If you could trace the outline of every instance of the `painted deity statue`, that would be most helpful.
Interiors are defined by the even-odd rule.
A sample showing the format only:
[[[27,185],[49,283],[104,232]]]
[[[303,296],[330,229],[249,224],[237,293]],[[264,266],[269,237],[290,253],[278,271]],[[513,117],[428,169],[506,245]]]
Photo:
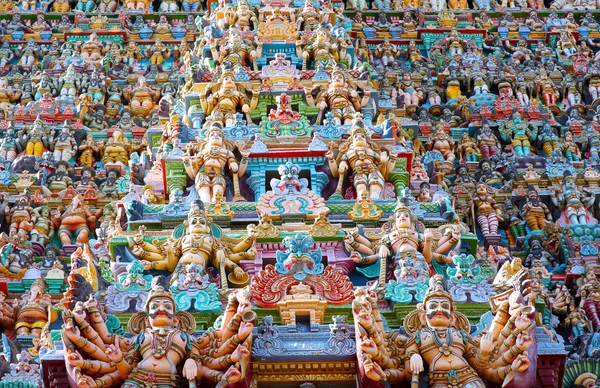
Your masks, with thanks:
[[[433,233],[427,229],[422,232],[417,228],[417,220],[413,215],[406,198],[401,198],[395,208],[393,218],[388,227],[384,229],[383,237],[378,241],[371,241],[356,230],[351,230],[344,240],[347,248],[351,253],[351,258],[358,264],[374,264],[381,259],[379,279],[382,284],[390,277],[387,273],[388,268],[395,268],[394,273],[398,279],[398,273],[405,269],[405,264],[410,262],[418,272],[424,273],[426,278],[433,273],[445,273],[448,263],[452,261],[447,255],[449,251],[459,243],[462,233],[457,229],[449,228],[447,233],[437,241],[437,247],[434,249]]]
[[[535,323],[527,317],[532,307],[515,303],[509,314],[497,314],[492,325],[494,330],[479,337],[471,337],[469,321],[463,314],[455,310],[452,295],[443,288],[443,276],[437,274],[431,281],[423,302],[404,319],[404,326],[409,338],[394,332],[386,332],[377,305],[377,299],[371,291],[361,288],[356,291],[352,309],[358,329],[364,334],[357,344],[363,353],[359,363],[367,378],[377,381],[385,380],[392,384],[404,381],[412,381],[413,386],[420,386],[419,377],[427,363],[428,368],[429,386],[435,388],[485,388],[483,378],[491,382],[499,383],[511,381],[515,373],[527,370],[530,365],[527,351],[533,341],[528,332]]]
[[[454,146],[455,144],[451,136],[446,133],[445,132],[442,126],[438,124],[438,125],[434,133],[431,135],[427,144],[427,151],[437,151],[441,154],[444,159],[444,163],[442,169],[442,171],[446,174],[450,173],[454,168],[454,162],[456,158],[454,151]]]
[[[519,156],[527,156],[531,154],[531,147],[530,140],[535,141],[537,134],[537,127],[530,125],[527,121],[523,121],[521,116],[518,112],[513,115],[512,120],[505,122],[501,122],[499,130],[504,140],[512,143],[515,153]]]
[[[499,221],[503,221],[503,215],[502,210],[488,191],[488,185],[485,183],[479,183],[476,187],[476,192],[471,204],[474,210],[476,218],[482,234],[485,237],[498,234],[498,225]]]
[[[214,202],[218,196],[224,197],[226,186],[225,172],[227,167],[234,174],[240,176],[244,174],[246,165],[245,163],[240,167],[233,153],[233,146],[226,140],[222,127],[219,123],[213,123],[206,133],[206,139],[198,143],[189,146],[183,157],[185,169],[189,176],[195,180],[196,189],[202,201],[206,203]]]
[[[547,206],[539,200],[538,192],[532,187],[528,191],[528,197],[526,202],[521,209],[521,214],[525,220],[528,227],[532,230],[543,230],[548,222],[552,222],[552,216]]]
[[[45,285],[43,280],[37,279],[31,286],[29,293],[25,294],[20,302],[16,301],[13,307],[16,311],[15,331],[19,335],[31,335],[40,338],[43,329],[47,324],[49,317],[49,308],[51,305],[50,295],[45,294]]]
[[[259,91],[252,91],[252,99],[250,100],[246,94],[246,89],[241,85],[236,83],[234,73],[226,69],[222,74],[220,80],[216,83],[209,85],[205,91],[199,94],[200,102],[202,109],[205,113],[213,122],[217,122],[224,126],[228,126],[233,124],[238,108],[241,108],[242,112],[246,115],[247,121],[251,123],[250,112],[255,109],[258,102]]]
[[[579,225],[585,225],[596,224],[597,220],[593,219],[589,213],[589,209],[591,209],[595,201],[595,197],[589,189],[578,187],[573,176],[567,173],[563,179],[563,187],[557,191],[551,191],[552,202],[558,207],[562,208],[566,224]]]
[[[363,193],[367,193],[370,199],[379,199],[383,191],[388,173],[392,171],[395,165],[397,155],[386,151],[381,151],[377,143],[373,141],[367,133],[366,125],[362,120],[358,119],[354,121],[351,131],[350,139],[340,145],[339,152],[336,160],[334,157],[333,150],[329,150],[326,155],[328,159],[330,168],[334,177],[339,176],[340,181],[343,181],[344,177],[347,173],[353,175],[357,197],[361,197]],[[338,187],[341,194],[341,183]]]
[[[52,220],[58,235],[63,245],[69,245],[74,243],[81,244],[88,243],[91,230],[95,230],[96,219],[102,214],[102,208],[94,210],[90,209],[84,202],[83,196],[79,194],[74,197],[72,201],[64,210],[60,207],[52,212]]]
[[[133,315],[127,327],[133,336],[129,338],[112,333],[108,330],[104,314],[99,303],[91,297],[86,303],[77,302],[72,309],[68,309],[62,314],[65,322],[61,331],[66,347],[65,357],[69,376],[80,387],[104,387],[141,388],[150,385],[154,387],[180,387],[184,378],[192,387],[204,381],[214,384],[226,385],[241,380],[248,362],[250,341],[253,325],[244,319],[252,314],[247,297],[236,294],[230,296],[222,328],[208,332],[197,338],[192,336],[196,326],[195,318],[186,311],[177,311],[175,300],[164,277],[158,277],[154,279],[143,311]],[[239,362],[240,368],[234,366]]]
[[[356,113],[363,107],[367,105],[370,99],[370,90],[364,89],[364,97],[361,99],[356,90],[352,89],[342,70],[334,70],[331,75],[331,81],[327,89],[320,91],[314,101],[312,94],[312,89],[305,88],[306,97],[307,101],[310,106],[318,106],[322,112],[328,108],[333,114],[335,124],[350,124]]]
[[[193,263],[201,265],[205,268],[210,262],[218,268],[225,268],[233,274],[233,282],[242,282],[249,277],[238,264],[240,260],[252,260],[256,254],[254,244],[258,233],[253,224],[248,226],[248,235],[241,239],[234,239],[220,238],[222,233],[218,226],[212,223],[212,219],[207,217],[201,203],[194,203],[188,215],[185,234],[179,238],[173,237],[165,241],[149,243],[144,240],[143,229],[129,240],[129,245],[135,255],[141,258],[145,268],[148,270],[152,269],[174,271],[187,264]],[[226,278],[221,280],[226,283]]]

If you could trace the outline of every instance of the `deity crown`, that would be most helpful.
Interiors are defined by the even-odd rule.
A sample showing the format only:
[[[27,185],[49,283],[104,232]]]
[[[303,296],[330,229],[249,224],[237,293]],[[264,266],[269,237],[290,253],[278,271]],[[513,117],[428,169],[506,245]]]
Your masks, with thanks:
[[[162,298],[166,298],[170,300],[173,304],[173,306],[177,306],[176,305],[174,298],[171,292],[169,291],[166,278],[163,276],[160,276],[153,278],[151,291],[149,291],[147,300],[145,306],[145,311],[148,312],[150,303],[153,299]]]
[[[442,275],[437,274],[433,276],[430,280],[430,284],[425,297],[423,301],[423,306],[426,306],[429,299],[436,298],[444,298],[449,300],[451,304],[453,304],[453,300],[452,296],[449,292],[444,289],[444,279]]]

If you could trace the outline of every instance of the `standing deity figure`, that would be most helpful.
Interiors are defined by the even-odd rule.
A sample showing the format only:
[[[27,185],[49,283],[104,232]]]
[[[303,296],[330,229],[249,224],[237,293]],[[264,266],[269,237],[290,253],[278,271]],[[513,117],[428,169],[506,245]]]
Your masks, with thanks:
[[[528,191],[528,195],[526,203],[522,206],[521,213],[522,217],[524,218],[529,229],[534,230],[543,230],[548,222],[552,222],[552,216],[547,206],[539,200],[538,192],[531,186]]]
[[[485,333],[480,337],[470,337],[470,323],[463,314],[455,310],[452,295],[443,288],[443,275],[435,275],[431,280],[422,304],[417,305],[417,309],[408,314],[403,325],[408,337],[396,332],[386,332],[377,305],[377,296],[370,290],[360,288],[356,290],[353,305],[353,315],[358,328],[363,334],[359,337],[357,345],[362,352],[358,361],[367,378],[377,381],[386,381],[392,384],[412,381],[412,386],[420,386],[419,376],[425,369],[425,362],[428,366],[429,388],[482,388],[486,386],[482,379],[497,383],[510,381],[516,372],[524,372],[530,365],[527,350],[534,341],[529,332],[536,323],[527,317],[533,309],[516,302],[510,311],[507,307],[508,302],[504,302],[507,313],[497,313],[492,323],[493,331]]]
[[[433,273],[444,273],[448,263],[452,261],[445,254],[460,241],[461,233],[456,230],[444,236],[438,241],[437,248],[433,249],[433,235],[430,229],[426,229],[423,234],[419,233],[415,226],[416,220],[408,206],[407,201],[400,199],[395,207],[391,229],[383,237],[377,254],[382,262],[381,273],[385,274],[386,270],[385,262],[391,254],[393,261],[388,264],[393,268],[400,269],[406,260],[414,260],[421,269],[429,275]]]
[[[34,209],[36,215],[36,219],[35,224],[31,233],[31,241],[38,242],[45,246],[52,239],[54,235],[54,225],[51,219],[51,209],[46,205],[41,206],[41,207]]]
[[[63,161],[68,162],[76,155],[78,147],[75,139],[72,133],[69,120],[64,122],[63,126],[60,131],[56,136],[54,140],[54,149],[53,156],[55,161]]]
[[[252,91],[252,100],[250,100],[246,94],[246,90],[243,86],[236,83],[234,73],[228,70],[223,72],[219,81],[208,86],[207,89],[199,94],[200,102],[202,109],[205,113],[213,122],[217,122],[224,126],[229,126],[233,124],[237,112],[237,108],[240,107],[242,111],[246,116],[247,121],[251,123],[250,112],[256,108],[258,101],[259,91]]]
[[[129,322],[128,330],[134,336],[130,338],[111,333],[107,327],[104,311],[97,301],[91,297],[86,303],[77,302],[74,307],[63,312],[64,324],[61,331],[66,350],[65,355],[69,377],[76,382],[78,387],[132,388],[155,387],[166,388],[183,386],[182,377],[193,386],[204,381],[222,386],[240,381],[249,359],[250,338],[253,325],[246,320],[253,316],[249,302],[238,294],[232,295],[225,312],[224,326],[217,330],[211,331],[197,338],[193,337],[196,324],[194,317],[189,312],[177,311],[174,295],[170,292],[167,280],[163,277],[155,277],[143,311],[133,315]],[[241,364],[240,368],[236,367],[237,362]]]
[[[476,191],[473,200],[469,203],[475,215],[482,234],[485,237],[498,234],[498,227],[499,221],[503,221],[503,215],[502,210],[495,201],[492,195],[490,195],[488,190],[489,186],[485,183],[479,183],[476,187]]]
[[[519,156],[527,156],[531,154],[531,147],[530,140],[535,141],[537,134],[537,127],[531,125],[526,121],[524,122],[521,116],[518,112],[515,112],[513,116],[512,120],[500,123],[499,131],[505,141],[512,143],[515,153]]]
[[[32,335],[40,339],[42,331],[48,322],[49,316],[49,309],[51,306],[51,299],[49,294],[45,294],[45,285],[43,279],[37,279],[31,286],[29,293],[23,295],[22,299],[19,303],[16,299],[13,307],[16,312],[15,328],[17,335]]]
[[[580,147],[573,141],[573,134],[570,130],[565,133],[565,137],[562,141],[560,146],[562,150],[563,154],[569,161],[573,161],[577,162],[582,160]]]
[[[206,139],[198,143],[190,145],[183,157],[185,169],[189,176],[195,180],[195,186],[201,200],[205,203],[210,203],[215,201],[217,197],[225,197],[226,182],[225,175],[227,167],[234,174],[240,176],[245,172],[245,168],[241,169],[233,153],[233,147],[226,139],[221,124],[217,123],[213,123],[206,133]],[[247,162],[243,159],[243,168]]]
[[[545,70],[543,68],[540,72],[538,83],[538,92],[543,98],[546,105],[555,105],[560,97],[560,93],[556,85],[553,80],[549,78]]]
[[[478,162],[482,155],[481,152],[474,139],[469,136],[467,132],[463,132],[461,139],[457,146],[457,152],[459,159],[463,162]]]
[[[378,144],[371,139],[367,132],[365,123],[358,118],[353,124],[349,140],[341,144],[339,150],[340,150],[336,160],[331,149],[325,154],[329,162],[329,166],[334,177],[339,177],[338,192],[341,193],[341,186],[345,176],[350,170],[354,180],[353,184],[356,190],[357,197],[360,199],[365,192],[370,199],[380,199],[385,185],[385,180],[394,167],[396,162],[396,154],[385,151],[380,151]]]
[[[590,159],[595,160],[600,160],[600,132],[595,129],[595,126],[590,125],[586,125],[583,132],[581,136],[582,140],[581,152],[582,151],[589,154]]]
[[[312,95],[312,89],[305,88],[306,98],[309,106],[318,106],[321,111],[319,118],[322,117],[322,113],[325,109],[329,109],[333,114],[335,124],[351,124],[356,112],[360,111],[361,108],[367,105],[370,99],[370,90],[364,89],[364,96],[361,100],[356,90],[352,89],[342,70],[336,69],[331,73],[331,81],[327,89],[319,91],[315,101]]]
[[[557,150],[561,151],[561,145],[560,147],[559,137],[554,131],[549,123],[545,123],[538,137],[539,142],[542,144],[542,148],[546,157],[551,159],[553,151]]]
[[[598,223],[588,214],[588,210],[591,209],[595,201],[595,196],[592,191],[586,188],[579,188],[575,182],[573,175],[566,171],[563,181],[563,185],[558,191],[551,191],[551,195],[552,201],[556,206],[561,208],[565,217],[565,223],[575,225],[588,225]]]
[[[501,145],[494,133],[493,133],[489,124],[485,123],[482,127],[479,133],[476,138],[479,147],[484,158],[489,159],[492,157],[500,154]]]

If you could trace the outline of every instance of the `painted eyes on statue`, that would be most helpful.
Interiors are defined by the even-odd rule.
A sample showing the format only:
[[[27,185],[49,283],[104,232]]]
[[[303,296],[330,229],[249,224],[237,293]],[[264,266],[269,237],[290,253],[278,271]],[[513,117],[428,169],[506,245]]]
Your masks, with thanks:
[[[440,308],[440,303],[435,302],[431,302],[428,307],[430,310],[434,310],[438,309],[439,306]],[[446,302],[442,303],[441,304],[442,309],[446,310],[450,310],[450,304]]]
[[[402,217],[406,218],[410,217],[409,216],[408,212],[398,212],[396,216],[398,218],[402,218]]]

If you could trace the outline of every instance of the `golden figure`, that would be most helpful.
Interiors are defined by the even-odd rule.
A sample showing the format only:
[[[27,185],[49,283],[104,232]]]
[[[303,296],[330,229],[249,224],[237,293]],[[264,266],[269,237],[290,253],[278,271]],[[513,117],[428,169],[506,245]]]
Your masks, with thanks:
[[[213,122],[217,122],[224,126],[230,126],[233,122],[239,106],[246,117],[247,121],[251,123],[250,112],[256,108],[258,101],[259,91],[252,90],[252,99],[250,100],[246,94],[246,89],[241,85],[236,83],[234,73],[228,70],[223,72],[220,80],[216,83],[209,85],[205,91],[201,92],[199,96],[201,106],[207,117],[211,119]]]
[[[248,225],[248,235],[240,240],[221,238],[213,231],[221,232],[216,225],[212,224],[212,219],[206,217],[205,213],[200,204],[194,204],[188,215],[187,228],[184,236],[179,238],[174,237],[162,242],[155,241],[151,243],[144,241],[143,229],[129,240],[129,245],[135,255],[139,257],[147,270],[152,269],[175,271],[178,267],[192,263],[200,264],[205,267],[210,263],[219,269],[224,268],[231,272],[230,281],[235,284],[242,284],[249,280],[248,276],[238,264],[240,260],[253,260],[256,253],[254,245],[258,233],[253,225]],[[227,283],[222,271],[222,282]]]
[[[397,155],[385,151],[380,151],[378,144],[371,139],[362,120],[358,119],[353,123],[351,131],[350,140],[341,144],[339,148],[340,152],[335,160],[331,147],[325,155],[328,159],[330,168],[334,177],[339,177],[338,190],[335,192],[341,195],[342,183],[345,175],[351,170],[354,177],[354,185],[358,198],[362,197],[363,193],[366,193],[370,199],[379,199],[384,188],[387,176],[394,168],[396,161]]]

